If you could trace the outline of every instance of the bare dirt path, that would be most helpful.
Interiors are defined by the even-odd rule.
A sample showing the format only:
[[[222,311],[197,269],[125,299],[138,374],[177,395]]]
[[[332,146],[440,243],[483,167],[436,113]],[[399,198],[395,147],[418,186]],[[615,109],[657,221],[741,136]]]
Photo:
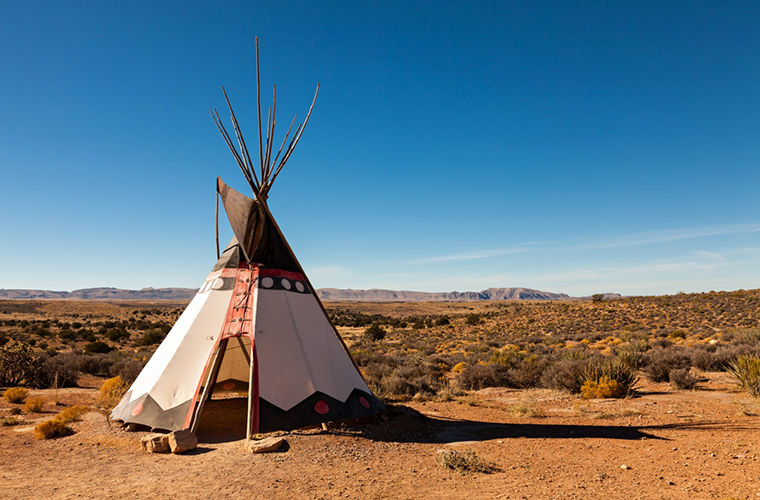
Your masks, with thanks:
[[[50,417],[54,413],[25,416],[25,425],[0,427],[0,476],[3,498],[62,498],[145,497],[218,498],[237,496],[264,498],[590,498],[760,498],[760,403],[734,390],[725,373],[710,373],[696,391],[674,391],[666,384],[643,383],[641,396],[624,400],[587,400],[552,390],[483,389],[453,401],[414,402],[392,410],[390,419],[359,428],[333,428],[329,433],[299,432],[288,434],[289,451],[255,456],[244,452],[241,440],[226,441],[207,432],[198,449],[187,455],[148,455],[139,448],[140,433],[129,433],[109,426],[103,414],[91,412],[75,425],[76,435],[48,441],[33,440],[31,429],[34,421]],[[498,468],[497,472],[462,475],[444,468],[438,461],[440,449],[472,451]],[[67,405],[94,399],[95,389],[68,389],[57,396]],[[52,391],[35,391],[31,394],[53,399]],[[10,405],[4,401],[0,405],[0,415],[6,415]]]

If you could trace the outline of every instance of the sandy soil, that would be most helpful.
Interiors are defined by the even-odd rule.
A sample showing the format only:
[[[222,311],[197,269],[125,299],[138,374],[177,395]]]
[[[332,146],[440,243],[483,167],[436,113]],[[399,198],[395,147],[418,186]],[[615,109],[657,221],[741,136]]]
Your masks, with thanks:
[[[334,427],[327,431],[303,431],[287,434],[288,451],[253,456],[243,450],[242,429],[230,428],[223,411],[206,415],[199,431],[200,447],[185,455],[148,455],[138,445],[142,433],[129,433],[109,425],[103,413],[91,412],[75,425],[76,435],[40,442],[32,437],[33,423],[50,417],[56,412],[54,390],[31,392],[49,399],[47,413],[23,415],[23,425],[0,427],[0,496],[5,498],[148,497],[219,498],[237,496],[264,498],[463,498],[760,498],[760,456],[758,447],[760,403],[735,390],[724,373],[709,373],[696,391],[675,391],[666,384],[642,383],[640,396],[624,400],[589,400],[550,390],[483,389],[453,401],[414,402],[391,408],[388,419],[359,427]],[[439,449],[472,450],[499,469],[493,473],[458,474],[439,464]],[[58,400],[66,404],[92,402],[97,391],[92,388],[59,390]],[[0,415],[7,415],[11,404],[0,402]]]

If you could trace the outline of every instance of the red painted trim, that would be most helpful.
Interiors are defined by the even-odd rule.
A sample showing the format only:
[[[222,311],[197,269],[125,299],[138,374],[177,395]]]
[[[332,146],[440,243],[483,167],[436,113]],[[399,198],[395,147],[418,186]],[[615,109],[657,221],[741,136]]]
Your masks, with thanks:
[[[271,268],[259,268],[259,275],[264,276],[271,276],[282,277],[294,280],[304,281],[305,279],[304,275],[300,273]]]

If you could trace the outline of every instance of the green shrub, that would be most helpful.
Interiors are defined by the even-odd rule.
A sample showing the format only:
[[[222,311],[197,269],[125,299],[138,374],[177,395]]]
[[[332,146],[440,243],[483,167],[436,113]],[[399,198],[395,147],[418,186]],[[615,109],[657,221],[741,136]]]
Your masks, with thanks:
[[[19,387],[9,388],[4,392],[3,396],[8,402],[17,404],[23,402],[26,398],[28,394],[28,391],[24,389]]]
[[[737,382],[742,388],[754,397],[760,397],[760,358],[753,356],[741,356],[729,364],[727,371]]]
[[[114,349],[106,343],[102,341],[93,341],[85,345],[84,349],[86,353],[108,353]]]
[[[494,466],[488,463],[481,458],[473,451],[465,451],[461,452],[454,450],[444,450],[439,453],[439,462],[446,468],[460,473],[464,475],[468,474],[472,472],[489,473],[493,472],[497,470]]]
[[[378,341],[384,339],[386,335],[384,328],[377,323],[374,323],[366,329],[365,328],[364,335],[366,339],[373,341]]]

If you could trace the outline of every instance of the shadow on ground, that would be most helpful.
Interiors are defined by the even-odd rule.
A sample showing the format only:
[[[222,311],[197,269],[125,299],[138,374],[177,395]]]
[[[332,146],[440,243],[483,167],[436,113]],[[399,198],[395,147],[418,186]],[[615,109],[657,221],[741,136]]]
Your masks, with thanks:
[[[348,422],[331,425],[329,434],[359,436],[375,441],[421,443],[451,443],[515,438],[546,439],[597,439],[638,440],[643,439],[668,440],[662,436],[658,436],[656,431],[671,430],[734,430],[745,429],[760,430],[760,423],[756,426],[739,425],[732,422],[685,422],[649,426],[605,425],[482,422],[473,420],[432,417],[404,405],[387,405],[387,415],[367,424],[355,424]],[[220,443],[244,439],[247,407],[245,400],[208,401],[202,413],[197,434],[201,443]],[[292,433],[299,434],[299,430]]]

